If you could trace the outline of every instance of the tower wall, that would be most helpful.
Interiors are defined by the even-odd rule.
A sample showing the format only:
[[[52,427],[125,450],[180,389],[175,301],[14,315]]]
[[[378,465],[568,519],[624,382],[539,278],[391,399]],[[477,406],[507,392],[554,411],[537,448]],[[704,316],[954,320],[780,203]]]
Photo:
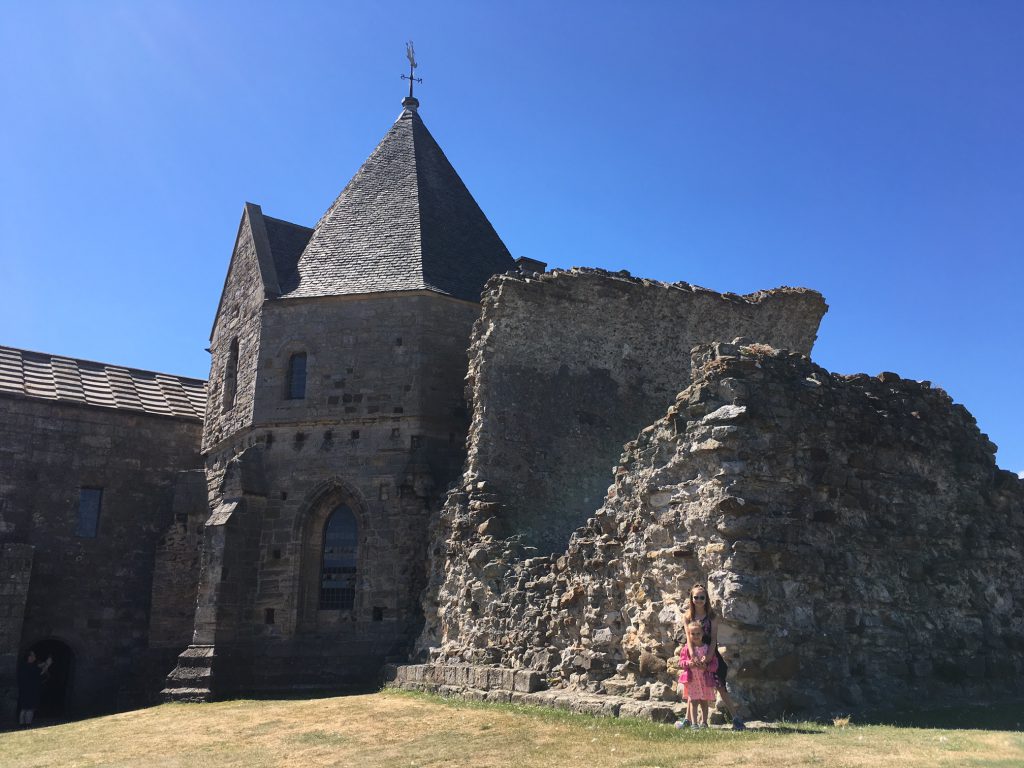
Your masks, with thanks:
[[[430,294],[273,300],[263,306],[252,424],[214,445],[205,458],[212,515],[207,533],[194,644],[213,646],[212,696],[245,690],[341,685],[374,679],[385,659],[404,655],[423,622],[419,598],[424,587],[429,516],[461,468],[468,420],[463,394],[468,339],[479,305]],[[353,511],[358,527],[356,596],[351,610],[320,610],[319,595],[324,527],[332,510],[343,503]],[[306,354],[305,398],[288,399],[288,363],[299,351]]]
[[[252,423],[262,311],[266,293],[257,253],[257,239],[261,234],[262,220],[254,220],[248,205],[242,219],[214,323],[210,346],[211,362],[206,413],[203,432],[203,452]],[[234,396],[225,401],[225,388],[234,387]],[[237,359],[233,355],[233,346],[237,351]]]

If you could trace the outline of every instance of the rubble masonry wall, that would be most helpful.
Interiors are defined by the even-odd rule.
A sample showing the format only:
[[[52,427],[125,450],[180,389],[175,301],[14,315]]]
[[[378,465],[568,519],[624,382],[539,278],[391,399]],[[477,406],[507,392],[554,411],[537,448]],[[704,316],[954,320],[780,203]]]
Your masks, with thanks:
[[[722,621],[719,639],[731,668],[731,687],[751,715],[770,716],[875,710],[947,696],[985,697],[1021,690],[1024,630],[1024,483],[995,465],[993,447],[966,410],[938,389],[891,375],[834,376],[802,356],[758,345],[713,345],[694,350],[695,380],[660,419],[627,445],[604,504],[574,535],[560,557],[533,557],[515,539],[492,536],[473,514],[488,488],[455,491],[449,498],[436,637],[429,656],[437,669],[468,664],[537,671],[549,688],[641,700],[672,701],[677,647],[685,596],[693,582],[706,582]],[[423,669],[405,674],[423,680],[444,678]]]
[[[743,337],[809,354],[826,306],[820,294],[806,289],[782,288],[748,295],[722,294],[681,283],[668,284],[590,269],[573,269],[528,277],[504,275],[491,280],[484,293],[482,311],[471,342],[467,397],[473,408],[466,481],[486,481],[500,506],[491,506],[495,533],[515,534],[541,554],[564,551],[570,533],[599,506],[610,481],[610,470],[626,441],[659,416],[689,380],[690,351],[697,343]]]

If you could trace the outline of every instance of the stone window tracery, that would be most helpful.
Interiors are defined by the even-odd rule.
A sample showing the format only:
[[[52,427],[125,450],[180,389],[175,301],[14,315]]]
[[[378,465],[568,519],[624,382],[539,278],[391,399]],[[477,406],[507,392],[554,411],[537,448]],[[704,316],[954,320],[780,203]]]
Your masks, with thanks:
[[[354,607],[355,588],[357,569],[358,530],[356,519],[351,509],[347,505],[341,504],[332,511],[324,527],[320,584],[319,610],[350,610]]]

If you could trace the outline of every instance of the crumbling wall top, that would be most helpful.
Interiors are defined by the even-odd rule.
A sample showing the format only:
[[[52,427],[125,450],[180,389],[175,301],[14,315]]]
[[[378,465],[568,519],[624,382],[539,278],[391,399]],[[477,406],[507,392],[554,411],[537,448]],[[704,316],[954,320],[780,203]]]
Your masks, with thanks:
[[[481,315],[474,328],[466,393],[473,409],[466,482],[487,481],[498,500],[489,510],[508,534],[515,534],[542,553],[564,550],[570,532],[598,507],[611,478],[609,471],[623,443],[656,418],[689,381],[690,351],[697,343],[742,337],[809,353],[827,306],[820,294],[810,289],[784,287],[743,296],[712,291],[685,283],[664,283],[596,269],[575,268],[544,273],[512,273],[491,278],[485,289]]]

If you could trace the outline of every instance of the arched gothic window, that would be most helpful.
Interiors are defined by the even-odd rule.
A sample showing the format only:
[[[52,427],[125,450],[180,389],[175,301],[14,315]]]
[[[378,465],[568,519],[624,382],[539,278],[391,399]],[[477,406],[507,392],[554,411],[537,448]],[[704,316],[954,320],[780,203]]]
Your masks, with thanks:
[[[287,381],[287,399],[304,399],[306,387],[307,355],[305,352],[299,352],[291,355],[288,366]]]
[[[237,387],[237,382],[239,355],[239,343],[237,337],[232,339],[229,350],[228,357],[225,363],[224,377],[223,382],[223,410],[226,411],[231,409],[234,405]]]
[[[324,529],[321,573],[319,610],[351,610],[354,604],[357,560],[357,524],[354,514],[347,505],[340,505],[334,509],[328,518]]]

